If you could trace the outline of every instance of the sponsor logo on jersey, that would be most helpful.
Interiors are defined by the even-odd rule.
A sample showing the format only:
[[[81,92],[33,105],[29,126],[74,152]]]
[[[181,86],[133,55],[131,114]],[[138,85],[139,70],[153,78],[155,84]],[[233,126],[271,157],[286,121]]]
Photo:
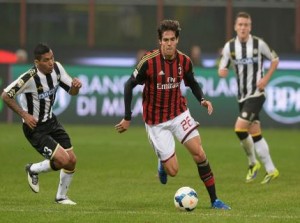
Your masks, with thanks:
[[[236,59],[234,60],[234,64],[237,65],[242,65],[253,64],[258,62],[258,57],[251,57],[253,58],[248,58]]]
[[[164,71],[161,70],[158,74],[159,75],[165,75]]]
[[[264,104],[264,110],[270,117],[278,122],[286,124],[292,124],[300,122],[300,77],[296,76],[288,75],[286,76],[279,77],[270,81],[266,89],[267,96],[266,101]]]
[[[57,90],[58,86],[57,84],[57,86],[52,89],[51,89],[48,91],[42,92],[44,93],[39,93],[38,95],[38,99],[44,99],[50,96],[55,94]]]

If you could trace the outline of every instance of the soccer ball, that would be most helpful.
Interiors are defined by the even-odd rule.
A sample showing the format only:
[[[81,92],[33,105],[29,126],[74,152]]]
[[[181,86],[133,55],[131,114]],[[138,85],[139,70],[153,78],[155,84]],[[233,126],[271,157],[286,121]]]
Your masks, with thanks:
[[[185,186],[186,187],[182,187],[177,190],[174,197],[174,203],[176,208],[183,211],[192,211],[196,208],[198,201],[198,197],[196,192],[193,188]]]

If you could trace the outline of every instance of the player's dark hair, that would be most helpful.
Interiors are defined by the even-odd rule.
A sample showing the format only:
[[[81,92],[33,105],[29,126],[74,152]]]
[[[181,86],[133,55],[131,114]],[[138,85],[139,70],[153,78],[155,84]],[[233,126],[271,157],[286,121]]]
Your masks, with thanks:
[[[162,36],[165,31],[169,31],[170,30],[175,32],[175,35],[177,39],[179,36],[180,30],[181,30],[179,22],[175,20],[163,20],[160,24],[160,25],[157,30],[158,32],[158,36],[159,40],[162,40]]]
[[[236,16],[235,22],[238,18],[243,18],[250,19],[251,21],[251,17],[249,13],[245,12],[239,12]]]
[[[46,53],[50,52],[51,49],[50,48],[47,44],[43,43],[40,43],[35,47],[34,52],[34,57],[36,60],[40,60],[42,55]]]

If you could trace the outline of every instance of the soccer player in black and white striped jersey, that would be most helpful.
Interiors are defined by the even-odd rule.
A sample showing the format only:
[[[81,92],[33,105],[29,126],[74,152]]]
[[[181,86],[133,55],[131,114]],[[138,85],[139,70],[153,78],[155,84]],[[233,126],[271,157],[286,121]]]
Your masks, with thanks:
[[[262,133],[259,115],[265,100],[265,88],[272,75],[277,68],[279,61],[277,54],[261,38],[251,35],[251,16],[245,12],[241,12],[237,14],[235,22],[235,29],[237,36],[226,43],[223,50],[218,72],[220,77],[226,77],[228,74],[228,69],[231,63],[237,77],[239,112],[240,112],[235,124],[235,131],[248,158],[249,165],[249,169],[246,176],[246,182],[252,182],[256,177],[261,165],[256,156],[256,152],[267,172],[261,184],[266,184],[279,176],[279,172],[276,168],[271,158],[268,145]],[[265,74],[263,63],[265,58],[272,61],[268,70]]]
[[[77,95],[82,85],[78,78],[73,78],[68,74],[60,63],[54,61],[54,56],[52,51],[46,44],[38,44],[34,50],[34,66],[26,72],[21,75],[7,87],[4,90],[1,96],[4,102],[16,113],[23,119],[23,132],[27,139],[31,144],[46,160],[38,163],[33,163],[27,164],[25,168],[27,175],[29,185],[34,193],[38,193],[39,189],[38,174],[55,170],[60,170],[60,180],[55,200],[59,204],[75,205],[76,203],[71,200],[67,197],[67,192],[71,182],[75,170],[76,158],[71,141],[69,136],[63,127],[58,121],[52,112],[52,108],[58,87],[61,87],[71,95]],[[20,104],[14,99],[19,95]]]

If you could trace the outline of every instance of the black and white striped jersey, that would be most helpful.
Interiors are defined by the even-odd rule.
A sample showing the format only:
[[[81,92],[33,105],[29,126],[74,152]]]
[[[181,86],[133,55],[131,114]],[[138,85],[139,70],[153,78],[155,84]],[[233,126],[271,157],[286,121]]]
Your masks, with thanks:
[[[51,74],[44,74],[39,71],[36,67],[31,68],[26,72],[22,74],[14,81],[7,87],[3,90],[8,94],[9,97],[14,98],[19,95],[19,103],[23,110],[34,116],[40,123],[48,120],[53,117],[52,109],[55,99],[57,90],[59,86],[68,92],[71,87],[72,79],[59,62],[55,62],[54,68]]]
[[[226,43],[223,49],[222,55],[218,69],[229,68],[231,62],[237,76],[238,94],[238,101],[241,102],[251,97],[257,97],[265,93],[263,91],[259,91],[256,85],[259,80],[264,76],[264,70],[263,63],[266,58],[271,61],[279,59],[276,52],[269,47],[262,39],[255,36],[250,35],[248,41],[244,43],[240,42],[237,37],[232,39]]]

